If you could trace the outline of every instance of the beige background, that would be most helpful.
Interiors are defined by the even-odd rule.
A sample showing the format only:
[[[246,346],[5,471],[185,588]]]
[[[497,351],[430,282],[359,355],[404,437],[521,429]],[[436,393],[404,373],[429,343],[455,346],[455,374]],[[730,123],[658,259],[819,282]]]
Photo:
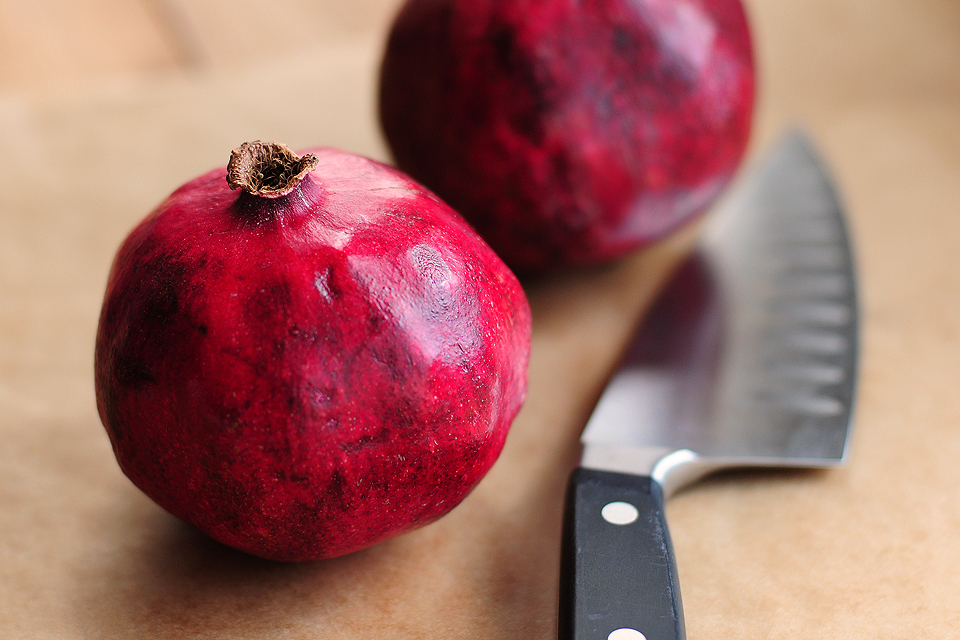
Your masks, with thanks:
[[[536,317],[529,399],[494,470],[460,507],[436,524],[343,559],[303,565],[279,565],[247,557],[210,542],[153,505],[120,474],[96,414],[91,375],[94,332],[109,261],[125,233],[172,189],[202,171],[225,163],[230,149],[248,138],[278,139],[296,147],[323,143],[386,159],[374,117],[374,80],[383,38],[398,0],[307,1],[127,0],[0,2],[0,638],[549,638],[554,637],[561,492],[575,459],[578,431],[628,328],[686,238],[604,269],[550,278],[527,288]],[[862,373],[852,457],[848,468],[828,472],[730,473],[677,495],[667,507],[677,553],[690,639],[960,637],[960,268],[960,5],[953,0],[750,0],[761,85],[752,152],[755,156],[789,124],[805,124],[833,167],[849,210],[861,270],[864,319]]]

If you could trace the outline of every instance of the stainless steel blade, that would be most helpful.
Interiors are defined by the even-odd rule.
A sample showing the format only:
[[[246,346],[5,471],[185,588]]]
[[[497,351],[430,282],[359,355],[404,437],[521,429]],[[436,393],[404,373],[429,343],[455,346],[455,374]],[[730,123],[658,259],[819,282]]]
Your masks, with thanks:
[[[849,437],[858,359],[858,311],[853,258],[842,208],[824,166],[803,133],[789,133],[707,223],[698,249],[664,288],[595,409],[584,432],[582,467],[652,476],[669,493],[710,471],[729,466],[834,466],[845,459]]]

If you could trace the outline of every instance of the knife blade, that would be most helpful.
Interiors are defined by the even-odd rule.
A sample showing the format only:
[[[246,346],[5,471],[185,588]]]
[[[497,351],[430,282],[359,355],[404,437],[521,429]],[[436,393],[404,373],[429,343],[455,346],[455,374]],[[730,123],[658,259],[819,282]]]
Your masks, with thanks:
[[[859,318],[854,261],[843,211],[828,171],[804,133],[793,131],[785,136],[706,223],[695,251],[673,274],[637,330],[584,429],[581,465],[571,476],[566,504],[561,565],[559,636],[560,640],[680,640],[686,636],[675,560],[664,512],[664,499],[710,472],[732,467],[835,467],[846,461],[852,420],[859,347]]]

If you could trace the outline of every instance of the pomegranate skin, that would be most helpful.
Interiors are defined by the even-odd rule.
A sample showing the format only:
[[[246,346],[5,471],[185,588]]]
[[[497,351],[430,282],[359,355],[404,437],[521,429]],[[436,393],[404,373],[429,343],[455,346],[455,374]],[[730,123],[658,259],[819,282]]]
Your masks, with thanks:
[[[525,396],[531,325],[528,303],[514,275],[463,220],[435,196],[398,171],[374,161],[331,149],[313,149],[320,162],[290,195],[271,200],[229,190],[221,168],[183,185],[134,229],[119,249],[108,282],[96,340],[95,371],[97,406],[121,468],[136,485],[162,507],[227,545],[273,560],[304,561],[343,555],[435,520],[459,504],[493,464]]]
[[[745,14],[740,0],[408,0],[395,20],[383,58],[380,80],[380,122],[398,166],[456,208],[516,271],[542,271],[559,266],[600,264],[652,243],[701,214],[726,186],[741,161],[749,136],[755,89],[752,43]]]

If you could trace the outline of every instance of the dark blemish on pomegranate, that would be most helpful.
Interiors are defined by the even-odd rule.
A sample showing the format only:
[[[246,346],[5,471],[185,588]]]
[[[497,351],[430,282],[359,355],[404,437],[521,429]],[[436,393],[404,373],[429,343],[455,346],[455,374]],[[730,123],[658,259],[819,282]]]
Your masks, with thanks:
[[[118,384],[125,387],[139,388],[147,384],[156,383],[158,379],[142,359],[126,350],[129,345],[118,346],[114,359],[113,371]]]
[[[410,430],[416,426],[419,422],[419,411],[416,403],[406,397],[399,397],[393,405],[387,408],[387,414],[390,418],[388,424],[392,425],[394,431],[405,431]]]
[[[613,28],[612,39],[613,49],[618,53],[622,54],[635,45],[635,43],[631,35],[627,30],[620,26],[616,26]]]
[[[164,324],[170,321],[179,311],[180,303],[178,291],[184,290],[183,284],[185,280],[186,268],[183,264],[168,257],[162,256],[144,268],[142,304],[142,316],[141,321],[147,324]]]
[[[367,332],[370,337],[378,336],[389,324],[387,319],[379,310],[372,308],[367,319]]]
[[[325,488],[324,495],[322,501],[329,506],[342,511],[348,510],[351,506],[348,501],[343,500],[346,493],[345,485],[348,484],[342,472],[338,469],[334,469],[330,479]]]
[[[646,62],[652,60],[655,56],[656,45],[649,35],[621,25],[615,25],[612,30],[611,37],[612,52],[624,62],[631,72],[622,79],[626,82],[639,77],[644,77]]]
[[[284,482],[290,482],[298,484],[307,484],[310,480],[310,476],[306,473],[280,468],[274,469],[274,479]]]
[[[286,316],[292,303],[292,296],[289,283],[283,279],[264,284],[246,298],[244,305],[245,315],[254,326],[269,325],[276,323],[277,318],[282,318]]]
[[[389,444],[395,435],[389,430],[380,428],[377,432],[363,435],[352,440],[344,442],[340,444],[340,449],[344,452],[350,455],[355,455],[364,449],[369,449],[375,453],[385,445]]]
[[[514,63],[514,76],[517,80],[519,85],[516,95],[516,105],[512,114],[509,119],[512,128],[519,134],[530,140],[533,145],[538,146],[542,145],[545,135],[545,129],[543,118],[551,109],[551,105],[547,97],[547,90],[543,82],[539,79],[533,63],[525,61]]]
[[[508,26],[504,25],[499,25],[490,29],[488,36],[495,54],[497,63],[501,68],[508,69],[512,66],[515,34],[514,30]]]
[[[545,134],[542,118],[551,108],[551,103],[547,96],[546,73],[538,73],[537,60],[517,49],[515,30],[507,25],[498,25],[490,29],[489,36],[495,54],[494,58],[501,73],[512,82],[514,91],[510,95],[511,102],[508,109],[511,128],[537,146],[542,145]]]
[[[370,360],[379,364],[389,374],[392,381],[398,385],[402,384],[415,373],[417,367],[412,354],[404,350],[402,351],[382,343],[370,346]]]

